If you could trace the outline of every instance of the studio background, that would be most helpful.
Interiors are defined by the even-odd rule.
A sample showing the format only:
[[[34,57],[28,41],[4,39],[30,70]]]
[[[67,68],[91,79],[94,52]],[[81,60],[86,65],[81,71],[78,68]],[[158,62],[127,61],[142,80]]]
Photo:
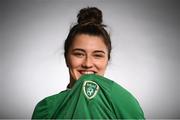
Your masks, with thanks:
[[[146,118],[152,119],[159,118],[180,118],[180,87],[179,89],[180,61],[180,4],[179,0],[91,0],[5,0],[1,0],[0,5],[1,10],[0,21],[0,108],[0,118],[31,118],[32,113],[35,106],[39,101],[48,96],[58,93],[66,88],[69,81],[68,73],[63,56],[63,45],[69,31],[71,25],[76,22],[76,15],[80,9],[89,6],[95,6],[99,8],[103,11],[104,24],[108,25],[108,30],[111,35],[113,49],[110,63],[105,76],[115,81],[132,93],[138,100],[145,114]]]

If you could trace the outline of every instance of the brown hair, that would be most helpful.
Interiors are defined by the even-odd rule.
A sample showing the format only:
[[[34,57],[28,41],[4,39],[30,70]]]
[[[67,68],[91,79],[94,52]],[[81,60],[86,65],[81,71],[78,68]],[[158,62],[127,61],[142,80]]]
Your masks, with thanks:
[[[88,7],[80,10],[77,16],[78,20],[77,21],[78,23],[71,28],[69,33],[65,41],[64,46],[64,53],[65,59],[66,59],[68,51],[71,46],[76,35],[82,34],[86,34],[90,35],[99,36],[103,38],[103,42],[104,42],[108,49],[108,59],[110,59],[111,49],[112,49],[111,44],[111,42],[110,37],[108,33],[105,29],[106,25],[102,24],[103,20],[102,19],[102,11],[95,7]]]

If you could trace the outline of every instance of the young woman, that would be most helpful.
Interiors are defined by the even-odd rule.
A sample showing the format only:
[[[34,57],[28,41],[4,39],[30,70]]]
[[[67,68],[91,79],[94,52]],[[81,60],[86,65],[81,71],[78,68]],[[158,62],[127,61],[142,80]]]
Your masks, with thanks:
[[[113,119],[144,119],[144,115],[142,110],[139,104],[135,98],[126,90],[116,83],[103,76],[111,56],[111,42],[110,37],[108,33],[105,28],[106,27],[102,22],[102,12],[98,8],[94,7],[89,7],[80,10],[79,14],[77,15],[78,23],[72,27],[66,40],[64,46],[64,55],[66,62],[67,67],[69,68],[70,82],[67,90],[63,91],[58,94],[48,97],[39,102],[36,107],[33,114],[32,118],[49,119]]]

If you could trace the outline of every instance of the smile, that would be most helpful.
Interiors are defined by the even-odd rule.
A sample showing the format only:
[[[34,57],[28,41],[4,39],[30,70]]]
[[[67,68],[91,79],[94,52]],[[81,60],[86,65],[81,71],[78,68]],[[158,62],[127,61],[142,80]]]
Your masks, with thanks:
[[[93,71],[80,71],[80,74],[95,74],[95,72]]]

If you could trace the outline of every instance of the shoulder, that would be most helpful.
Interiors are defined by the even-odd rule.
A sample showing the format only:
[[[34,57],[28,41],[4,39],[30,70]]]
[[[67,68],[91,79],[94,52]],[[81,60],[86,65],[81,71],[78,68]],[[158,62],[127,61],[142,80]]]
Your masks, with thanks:
[[[63,91],[57,94],[49,96],[40,101],[36,106],[33,112],[32,119],[39,119],[48,118],[52,115],[51,114],[56,107],[58,102],[61,103],[62,100],[63,102],[64,97],[67,95],[68,91],[69,90],[64,90],[66,91]]]
[[[124,88],[118,84],[114,82],[112,85],[111,98],[112,96],[112,103],[114,106],[115,110],[119,115],[120,116],[124,118],[133,119],[131,118],[136,119],[140,119],[138,118],[142,119],[144,118],[144,114],[141,108],[139,103],[135,97],[128,91]]]

